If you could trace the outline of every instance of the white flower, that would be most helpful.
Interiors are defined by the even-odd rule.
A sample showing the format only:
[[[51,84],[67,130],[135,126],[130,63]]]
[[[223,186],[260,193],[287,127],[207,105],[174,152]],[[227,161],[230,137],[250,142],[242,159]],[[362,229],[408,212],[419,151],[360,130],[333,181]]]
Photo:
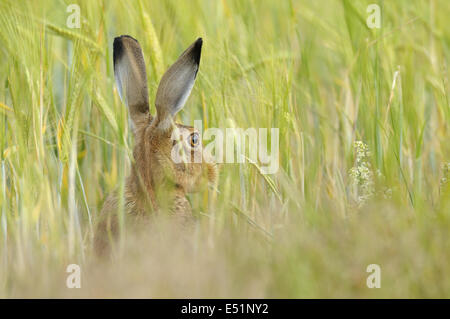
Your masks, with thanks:
[[[354,187],[355,196],[358,206],[361,206],[367,202],[374,194],[374,175],[372,170],[371,165],[368,159],[371,154],[368,147],[364,142],[360,141],[354,141],[355,155],[356,153],[355,165],[350,169],[349,173],[353,187]]]

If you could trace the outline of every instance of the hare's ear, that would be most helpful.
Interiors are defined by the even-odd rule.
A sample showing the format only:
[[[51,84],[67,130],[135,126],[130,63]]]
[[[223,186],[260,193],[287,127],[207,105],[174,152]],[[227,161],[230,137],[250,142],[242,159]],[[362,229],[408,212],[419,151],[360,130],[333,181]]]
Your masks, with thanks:
[[[161,80],[157,91],[155,105],[156,103],[158,126],[163,129],[168,127],[176,113],[183,107],[191,91],[195,81],[199,66],[202,46],[202,39],[199,38],[185,50],[174,64],[166,71]]]
[[[128,106],[131,119],[135,122],[149,111],[149,105],[146,70],[142,50],[137,40],[127,35],[123,35],[114,39],[113,50],[114,70],[115,78],[121,99]]]

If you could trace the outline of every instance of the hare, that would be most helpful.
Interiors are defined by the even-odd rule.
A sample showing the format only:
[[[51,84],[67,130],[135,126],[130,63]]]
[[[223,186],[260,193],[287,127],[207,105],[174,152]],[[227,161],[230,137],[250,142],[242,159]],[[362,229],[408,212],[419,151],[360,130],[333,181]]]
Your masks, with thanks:
[[[140,217],[165,210],[183,222],[190,220],[192,216],[191,206],[186,197],[187,193],[194,192],[199,186],[214,182],[217,175],[216,165],[209,160],[198,162],[175,162],[172,158],[172,148],[179,141],[188,155],[196,151],[202,153],[199,132],[192,127],[180,124],[174,122],[174,117],[183,107],[193,87],[199,67],[203,39],[198,39],[184,51],[174,64],[164,74],[159,84],[155,100],[156,112],[155,116],[150,114],[146,69],[142,50],[137,40],[127,35],[114,38],[113,51],[114,72],[117,88],[122,101],[127,105],[135,140],[131,172],[126,181],[123,203],[127,214]],[[115,234],[117,230],[117,211],[119,200],[115,192],[107,198],[104,204],[94,241],[97,250],[101,250],[108,246],[108,234]],[[185,131],[178,141],[174,140],[172,134],[176,129]]]

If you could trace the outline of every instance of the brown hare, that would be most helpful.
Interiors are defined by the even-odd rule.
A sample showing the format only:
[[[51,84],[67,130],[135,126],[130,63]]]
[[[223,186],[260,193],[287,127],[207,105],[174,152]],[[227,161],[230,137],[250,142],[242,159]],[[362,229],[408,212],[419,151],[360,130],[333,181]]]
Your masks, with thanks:
[[[133,154],[134,160],[130,174],[126,181],[123,203],[127,214],[140,218],[155,212],[166,211],[183,222],[191,219],[192,215],[190,204],[185,194],[195,191],[199,186],[214,182],[217,174],[216,167],[210,160],[198,162],[193,161],[177,162],[172,160],[171,152],[176,143],[181,143],[187,154],[203,151],[199,134],[193,127],[174,123],[174,117],[183,107],[193,87],[199,67],[203,39],[198,39],[184,51],[174,64],[164,74],[158,87],[155,100],[156,112],[155,116],[150,114],[146,69],[142,51],[138,41],[130,36],[124,35],[114,39],[113,49],[114,71],[116,82],[121,99],[128,108],[135,140]],[[117,233],[117,211],[119,200],[116,193],[112,193],[107,199],[104,204],[95,236],[94,244],[97,251],[101,251],[108,247],[108,235]],[[182,134],[179,141],[173,139],[172,134],[175,129],[182,130],[188,134]]]

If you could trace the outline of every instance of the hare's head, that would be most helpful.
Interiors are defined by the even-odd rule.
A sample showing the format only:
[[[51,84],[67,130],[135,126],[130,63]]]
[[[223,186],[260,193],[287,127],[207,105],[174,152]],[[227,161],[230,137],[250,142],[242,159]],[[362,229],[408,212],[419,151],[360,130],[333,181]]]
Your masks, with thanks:
[[[157,203],[159,198],[169,196],[168,191],[172,190],[181,196],[213,181],[216,176],[216,166],[207,159],[203,158],[199,161],[193,160],[194,154],[203,156],[200,133],[192,127],[180,124],[174,122],[174,117],[183,107],[193,87],[199,67],[202,44],[201,37],[185,50],[177,60],[166,72],[160,81],[155,100],[156,113],[153,117],[150,113],[146,69],[141,48],[137,40],[127,35],[114,38],[114,70],[116,82],[121,99],[128,107],[135,137],[134,157],[136,178],[148,193]],[[180,144],[182,153],[186,154],[183,161],[174,160],[174,155],[180,154]],[[178,146],[178,150],[173,149]]]

